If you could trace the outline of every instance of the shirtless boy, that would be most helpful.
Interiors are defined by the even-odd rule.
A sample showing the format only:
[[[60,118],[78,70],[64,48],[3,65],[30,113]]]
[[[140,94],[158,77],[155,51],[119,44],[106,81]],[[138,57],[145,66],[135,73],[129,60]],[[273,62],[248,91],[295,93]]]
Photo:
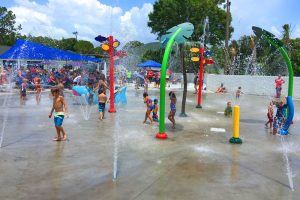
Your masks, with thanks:
[[[53,88],[51,89],[51,93],[53,96],[53,106],[49,115],[49,118],[51,118],[54,111],[54,122],[57,133],[57,137],[53,138],[53,141],[66,141],[67,139],[67,135],[62,127],[63,119],[64,121],[65,111],[67,116],[68,110],[67,105],[65,101],[63,96],[60,96],[59,91],[60,93],[59,88]],[[62,132],[62,136],[61,134]]]
[[[107,97],[102,89],[99,89],[98,93],[99,93],[98,97],[99,107],[99,119],[102,120],[103,120],[105,111],[105,105],[107,101]]]

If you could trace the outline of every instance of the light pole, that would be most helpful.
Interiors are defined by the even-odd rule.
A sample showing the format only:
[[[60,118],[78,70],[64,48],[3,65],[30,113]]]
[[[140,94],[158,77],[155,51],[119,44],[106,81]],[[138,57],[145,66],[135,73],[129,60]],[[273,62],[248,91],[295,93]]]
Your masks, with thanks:
[[[74,34],[76,38],[76,42],[77,41],[77,37],[78,33],[77,31],[71,33]]]

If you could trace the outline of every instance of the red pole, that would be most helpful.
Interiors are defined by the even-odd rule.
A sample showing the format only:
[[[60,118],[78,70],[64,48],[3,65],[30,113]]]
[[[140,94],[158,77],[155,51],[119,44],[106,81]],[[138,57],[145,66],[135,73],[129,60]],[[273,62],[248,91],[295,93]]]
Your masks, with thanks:
[[[109,46],[110,62],[110,107],[108,111],[108,112],[113,113],[117,112],[116,111],[114,104],[114,64],[113,55],[114,51],[113,42],[113,36],[109,36]]]
[[[199,77],[199,81],[198,96],[198,103],[196,107],[197,108],[202,108],[201,103],[202,91],[203,83],[203,79],[204,63],[204,48],[200,48],[200,62]]]

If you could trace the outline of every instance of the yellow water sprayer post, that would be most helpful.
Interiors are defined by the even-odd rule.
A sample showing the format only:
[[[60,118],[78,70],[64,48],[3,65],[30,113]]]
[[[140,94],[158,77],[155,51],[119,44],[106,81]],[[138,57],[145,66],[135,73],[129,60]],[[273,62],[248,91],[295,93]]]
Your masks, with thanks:
[[[237,104],[235,107],[234,105],[233,118],[233,136],[234,137],[230,138],[229,142],[235,144],[241,144],[242,142],[242,141],[239,137],[239,130],[240,114],[240,108]]]

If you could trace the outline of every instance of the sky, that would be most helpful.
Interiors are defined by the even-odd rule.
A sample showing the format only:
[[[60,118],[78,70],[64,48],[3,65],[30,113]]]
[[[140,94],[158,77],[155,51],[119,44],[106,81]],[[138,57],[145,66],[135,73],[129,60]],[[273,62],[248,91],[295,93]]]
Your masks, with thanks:
[[[95,43],[94,37],[98,35],[108,36],[112,34],[123,43],[134,40],[138,40],[145,43],[156,41],[157,36],[151,33],[151,29],[147,27],[148,15],[153,9],[153,4],[156,0],[33,0],[0,0],[0,5],[8,8],[16,14],[16,22],[22,24],[22,34],[31,34],[35,36],[41,35],[59,39],[63,37],[73,37],[72,32],[77,31],[79,39],[89,40]],[[300,0],[231,0],[231,10],[233,18],[232,26],[236,29],[231,39],[237,39],[241,36],[247,34],[252,34],[251,27],[254,25],[262,27],[280,37],[282,29],[282,25],[286,23],[292,25],[292,38],[300,37]]]

